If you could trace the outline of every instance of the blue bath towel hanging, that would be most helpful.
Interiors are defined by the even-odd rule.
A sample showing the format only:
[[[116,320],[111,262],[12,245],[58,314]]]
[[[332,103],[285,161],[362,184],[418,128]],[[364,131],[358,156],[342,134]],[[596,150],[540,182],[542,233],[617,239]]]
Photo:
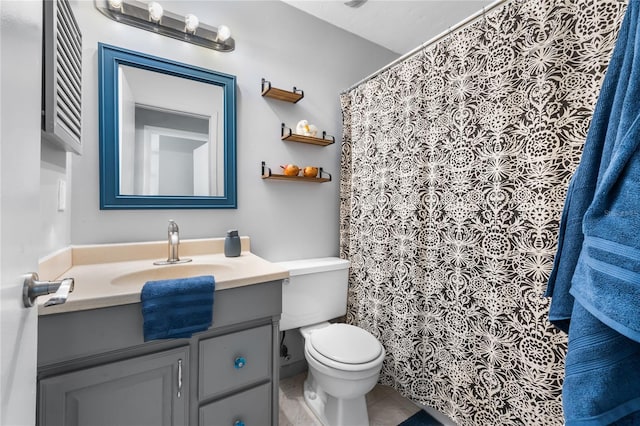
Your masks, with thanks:
[[[640,0],[630,0],[594,113],[580,164],[571,181],[562,217],[557,252],[546,295],[552,297],[549,320],[570,335],[563,388],[563,405],[566,425],[640,425],[640,103]]]
[[[194,333],[206,330],[211,326],[212,322],[215,283],[214,276],[198,276],[186,278],[166,280],[150,281],[144,285],[141,293],[144,339],[146,341],[157,339],[178,338],[189,338]]]

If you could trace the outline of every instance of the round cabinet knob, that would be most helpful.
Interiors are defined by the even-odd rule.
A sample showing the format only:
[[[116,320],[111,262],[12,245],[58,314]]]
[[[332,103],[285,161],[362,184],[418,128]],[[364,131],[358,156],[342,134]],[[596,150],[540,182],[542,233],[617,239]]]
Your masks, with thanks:
[[[246,364],[246,359],[243,357],[236,357],[234,361],[234,366],[236,369],[240,369],[244,367]],[[241,424],[244,425],[244,423]]]
[[[245,423],[241,420],[236,420],[233,425],[236,426],[245,426]]]

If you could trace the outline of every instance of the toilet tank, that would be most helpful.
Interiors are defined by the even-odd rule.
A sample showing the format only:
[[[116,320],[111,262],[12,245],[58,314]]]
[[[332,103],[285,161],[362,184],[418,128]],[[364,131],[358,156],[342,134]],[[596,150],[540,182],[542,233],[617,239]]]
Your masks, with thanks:
[[[334,257],[281,262],[277,264],[290,271],[290,277],[284,281],[282,291],[282,314],[280,324],[280,330],[287,330],[326,321],[346,314],[349,265],[349,261]]]

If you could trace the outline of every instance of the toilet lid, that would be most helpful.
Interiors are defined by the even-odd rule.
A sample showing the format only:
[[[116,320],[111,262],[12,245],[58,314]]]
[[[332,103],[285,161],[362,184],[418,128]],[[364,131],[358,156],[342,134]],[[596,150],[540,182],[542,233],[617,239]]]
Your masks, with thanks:
[[[375,337],[365,330],[348,324],[333,324],[333,325],[314,331],[310,337],[310,343],[317,352],[328,359],[341,363],[350,364],[361,364],[369,362],[380,356],[383,347]]]

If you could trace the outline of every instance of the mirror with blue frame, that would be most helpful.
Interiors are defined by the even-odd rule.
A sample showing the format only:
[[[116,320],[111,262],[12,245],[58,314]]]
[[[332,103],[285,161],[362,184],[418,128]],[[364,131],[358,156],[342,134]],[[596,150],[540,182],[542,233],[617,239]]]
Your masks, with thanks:
[[[99,69],[100,168],[100,208],[107,209],[236,208],[236,169],[235,76],[99,43],[98,53]]]

